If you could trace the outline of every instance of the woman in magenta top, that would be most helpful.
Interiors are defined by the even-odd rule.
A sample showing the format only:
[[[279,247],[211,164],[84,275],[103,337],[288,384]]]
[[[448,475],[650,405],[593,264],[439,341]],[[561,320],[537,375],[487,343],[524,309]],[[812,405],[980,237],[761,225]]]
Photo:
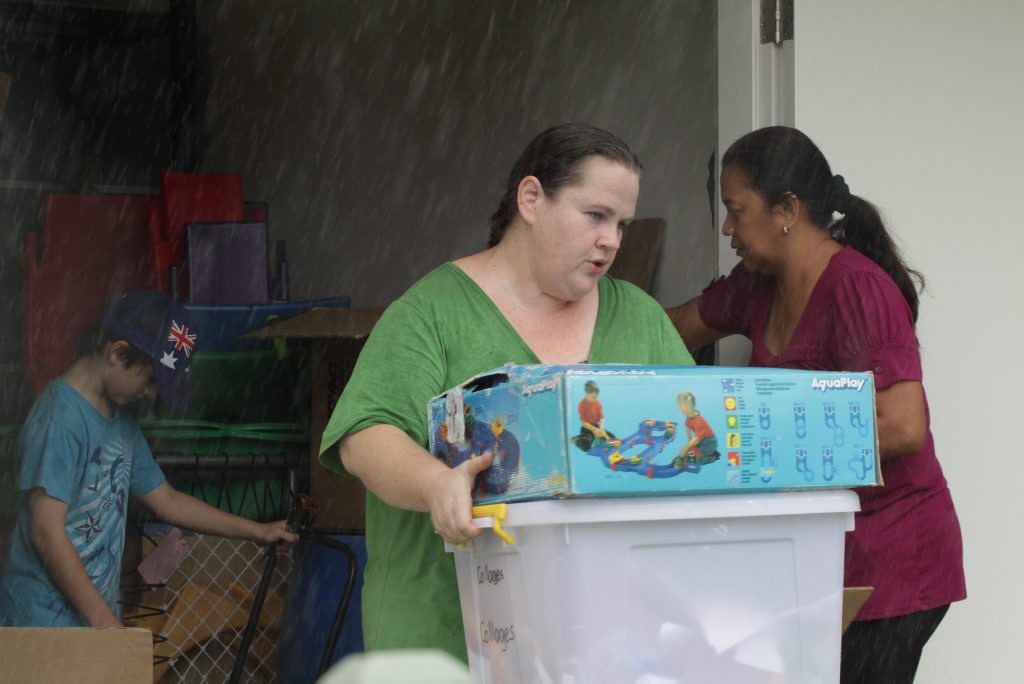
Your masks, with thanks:
[[[851,193],[841,176],[834,176],[823,154],[805,134],[788,127],[771,127],[752,132],[736,141],[722,157],[721,190],[727,216],[721,229],[742,261],[729,275],[713,283],[697,298],[668,311],[688,347],[692,350],[733,333],[752,339],[751,366],[841,371],[872,371],[876,386],[877,423],[884,486],[858,489],[862,507],[846,545],[846,586],[872,586],[875,590],[843,638],[842,682],[913,682],[922,649],[952,602],[966,598],[960,528],[948,487],[935,454],[915,327],[920,275],[906,266],[874,206]],[[833,211],[843,215],[833,222]]]

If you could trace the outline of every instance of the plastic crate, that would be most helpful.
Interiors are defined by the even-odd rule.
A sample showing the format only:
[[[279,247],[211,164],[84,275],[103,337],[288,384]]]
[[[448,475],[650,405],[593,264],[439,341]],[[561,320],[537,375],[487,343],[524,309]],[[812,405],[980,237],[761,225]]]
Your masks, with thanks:
[[[474,682],[529,681],[597,681],[608,683],[647,681],[726,682],[836,682],[839,676],[843,583],[843,548],[860,500],[853,491],[801,491],[622,499],[600,498],[508,504],[503,528],[515,541],[512,546],[488,531],[460,549],[445,545],[454,555],[470,666]],[[480,518],[479,526],[494,526],[495,518]]]
[[[309,348],[289,344],[285,356],[281,357],[275,349],[233,352],[196,352],[190,370],[191,407],[187,413],[179,414],[161,401],[143,402],[138,413],[140,419],[175,419],[179,418],[229,424],[241,423],[304,422],[308,419],[310,389]]]
[[[272,423],[228,424],[182,419],[146,419],[137,421],[154,454],[221,455],[292,454],[305,452],[308,448],[308,430],[305,423]]]
[[[221,510],[249,519],[264,522],[285,519],[288,515],[291,501],[287,478],[283,474],[255,473],[240,477],[237,473],[213,473],[173,472],[167,474],[168,482],[177,490],[191,495]]]

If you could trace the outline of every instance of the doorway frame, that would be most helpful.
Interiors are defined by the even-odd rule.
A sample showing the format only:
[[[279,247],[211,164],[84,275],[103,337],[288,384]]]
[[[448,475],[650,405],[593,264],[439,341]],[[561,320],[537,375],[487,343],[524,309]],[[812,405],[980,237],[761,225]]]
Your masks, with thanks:
[[[761,43],[762,5],[768,4],[773,7],[777,3],[766,0],[717,0],[718,123],[714,218],[717,227],[721,225],[721,199],[718,179],[722,152],[739,137],[755,129],[771,125],[794,125],[794,39],[778,43]],[[750,342],[741,336],[733,335],[718,342],[717,364],[727,366],[746,366],[750,355]],[[738,261],[728,241],[718,238],[718,274],[727,274]]]

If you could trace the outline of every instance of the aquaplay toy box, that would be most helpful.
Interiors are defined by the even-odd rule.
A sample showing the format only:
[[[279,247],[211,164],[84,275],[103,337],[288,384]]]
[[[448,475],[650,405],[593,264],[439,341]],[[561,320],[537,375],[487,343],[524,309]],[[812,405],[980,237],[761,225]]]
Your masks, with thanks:
[[[760,368],[607,365],[529,366],[509,365],[474,377],[429,402],[430,451],[452,467],[490,451],[493,465],[477,479],[474,501],[492,503],[568,497],[624,496],[855,487],[881,484],[876,431],[873,380],[870,373],[840,373]]]

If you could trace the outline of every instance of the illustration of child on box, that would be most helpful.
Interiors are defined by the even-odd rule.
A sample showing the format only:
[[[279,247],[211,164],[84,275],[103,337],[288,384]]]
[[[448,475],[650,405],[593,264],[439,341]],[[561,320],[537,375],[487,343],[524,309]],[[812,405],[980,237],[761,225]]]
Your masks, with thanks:
[[[604,426],[603,408],[598,398],[600,389],[596,382],[591,380],[586,382],[584,386],[584,397],[580,402],[578,406],[579,417],[581,422],[581,429],[579,435],[573,437],[572,442],[585,452],[589,451],[593,446],[596,440],[610,441],[615,438],[614,434],[607,431]]]
[[[685,391],[677,395],[677,401],[680,411],[686,418],[684,423],[688,440],[679,453],[677,460],[685,465],[688,462],[704,465],[717,461],[719,457],[717,438],[711,427],[696,408],[696,399],[692,393]]]

